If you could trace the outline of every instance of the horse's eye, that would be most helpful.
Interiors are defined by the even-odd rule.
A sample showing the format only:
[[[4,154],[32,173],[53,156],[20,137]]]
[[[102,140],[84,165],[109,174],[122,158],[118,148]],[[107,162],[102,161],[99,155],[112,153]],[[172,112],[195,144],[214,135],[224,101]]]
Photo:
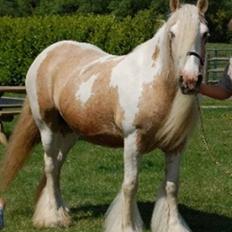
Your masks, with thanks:
[[[206,39],[210,36],[209,32],[205,32],[203,35],[203,38]]]
[[[170,38],[173,39],[175,38],[175,36],[174,32],[170,31]]]

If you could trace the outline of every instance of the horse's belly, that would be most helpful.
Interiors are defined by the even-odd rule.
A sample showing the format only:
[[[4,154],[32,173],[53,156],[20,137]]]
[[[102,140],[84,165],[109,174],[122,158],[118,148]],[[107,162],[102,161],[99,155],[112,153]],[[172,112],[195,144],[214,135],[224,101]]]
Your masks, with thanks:
[[[113,99],[113,94],[106,90],[98,91],[94,92],[92,96],[88,100],[85,104],[75,97],[75,96],[70,87],[70,91],[66,91],[67,95],[63,95],[61,100],[60,111],[66,123],[78,134],[84,139],[90,142],[101,145],[113,147],[118,147],[123,145],[123,137],[121,128],[117,124],[115,118],[116,113],[115,106]]]
[[[123,137],[121,131],[115,124],[112,117],[106,118],[106,114],[98,115],[94,114],[88,115],[84,112],[79,112],[79,116],[78,113],[72,118],[68,117],[64,117],[64,118],[66,122],[80,137],[80,138],[92,143],[105,146],[112,147],[119,147],[123,146]]]
[[[110,147],[116,148],[121,147],[123,147],[123,138],[120,136],[109,134],[100,134],[98,135],[85,136],[81,137],[81,138],[85,140],[94,144]]]

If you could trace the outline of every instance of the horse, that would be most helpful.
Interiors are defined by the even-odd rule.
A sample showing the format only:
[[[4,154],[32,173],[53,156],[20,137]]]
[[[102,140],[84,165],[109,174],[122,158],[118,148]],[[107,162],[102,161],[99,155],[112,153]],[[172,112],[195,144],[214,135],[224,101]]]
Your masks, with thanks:
[[[153,213],[151,227],[153,232],[187,232],[191,231],[178,211],[177,197],[178,193],[180,160],[187,141],[197,121],[198,115],[196,100],[198,86],[202,78],[203,59],[208,28],[204,16],[208,6],[208,0],[198,0],[197,5],[185,4],[180,4],[179,0],[170,0],[170,7],[171,13],[168,19],[151,39],[139,45],[129,54],[120,56],[112,55],[91,44],[73,41],[63,41],[53,44],[40,53],[29,68],[26,78],[26,86],[27,96],[19,120],[16,125],[5,154],[1,168],[1,191],[6,190],[28,157],[33,146],[41,139],[44,152],[44,174],[38,189],[37,201],[33,218],[33,225],[38,228],[49,227],[68,227],[71,222],[69,211],[61,195],[60,184],[60,171],[70,148],[79,140],[83,139],[91,143],[111,147],[123,147],[124,167],[123,183],[117,196],[107,211],[104,227],[104,232],[142,232],[143,224],[136,201],[136,194],[138,186],[139,165],[144,154],[156,149],[162,150],[165,155],[165,176],[160,188]]]

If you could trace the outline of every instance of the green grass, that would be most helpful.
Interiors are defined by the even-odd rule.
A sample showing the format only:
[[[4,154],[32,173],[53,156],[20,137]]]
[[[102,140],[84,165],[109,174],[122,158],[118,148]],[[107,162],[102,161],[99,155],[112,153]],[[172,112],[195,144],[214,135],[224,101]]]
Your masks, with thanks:
[[[231,153],[232,149],[231,133],[232,129],[232,118],[231,109],[203,109],[204,124],[208,141],[212,150],[211,155],[207,150],[202,140],[200,128],[196,129],[189,143],[184,155],[183,159],[181,175],[181,186],[179,195],[180,211],[194,232],[232,232],[232,173],[231,169],[232,163]],[[62,190],[65,200],[71,208],[71,214],[73,218],[73,225],[67,229],[45,229],[44,232],[63,231],[98,232],[102,231],[102,225],[105,212],[119,190],[122,179],[122,168],[123,166],[121,149],[114,150],[88,144],[84,142],[79,142],[71,151],[63,169],[62,176]],[[3,231],[9,232],[31,231],[29,232],[40,231],[32,227],[31,218],[33,213],[34,193],[42,172],[43,162],[42,149],[39,144],[35,149],[30,159],[24,168],[20,173],[10,189],[5,196],[8,201],[6,213],[6,227]],[[146,232],[148,232],[156,192],[163,177],[164,165],[163,156],[160,151],[155,151],[143,158],[140,177],[140,186],[138,194],[139,207],[145,223]],[[14,123],[7,123],[7,130],[11,131]],[[1,144],[0,149],[0,154],[4,152],[4,148]],[[202,104],[211,105],[210,100]],[[216,165],[213,159],[216,159],[219,165]]]

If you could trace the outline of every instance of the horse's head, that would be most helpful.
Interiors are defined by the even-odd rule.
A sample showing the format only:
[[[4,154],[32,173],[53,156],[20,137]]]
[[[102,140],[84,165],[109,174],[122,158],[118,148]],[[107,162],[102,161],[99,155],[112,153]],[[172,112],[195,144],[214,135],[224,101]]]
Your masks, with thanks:
[[[171,56],[174,62],[179,80],[180,87],[183,94],[190,94],[195,93],[202,80],[202,71],[204,63],[205,51],[205,47],[208,34],[208,29],[204,15],[207,10],[208,6],[208,0],[198,0],[197,4],[196,6],[187,4],[182,6],[180,5],[179,0],[170,0],[170,7],[172,12],[171,16],[167,22],[167,28],[169,36],[170,46],[171,51]]]

